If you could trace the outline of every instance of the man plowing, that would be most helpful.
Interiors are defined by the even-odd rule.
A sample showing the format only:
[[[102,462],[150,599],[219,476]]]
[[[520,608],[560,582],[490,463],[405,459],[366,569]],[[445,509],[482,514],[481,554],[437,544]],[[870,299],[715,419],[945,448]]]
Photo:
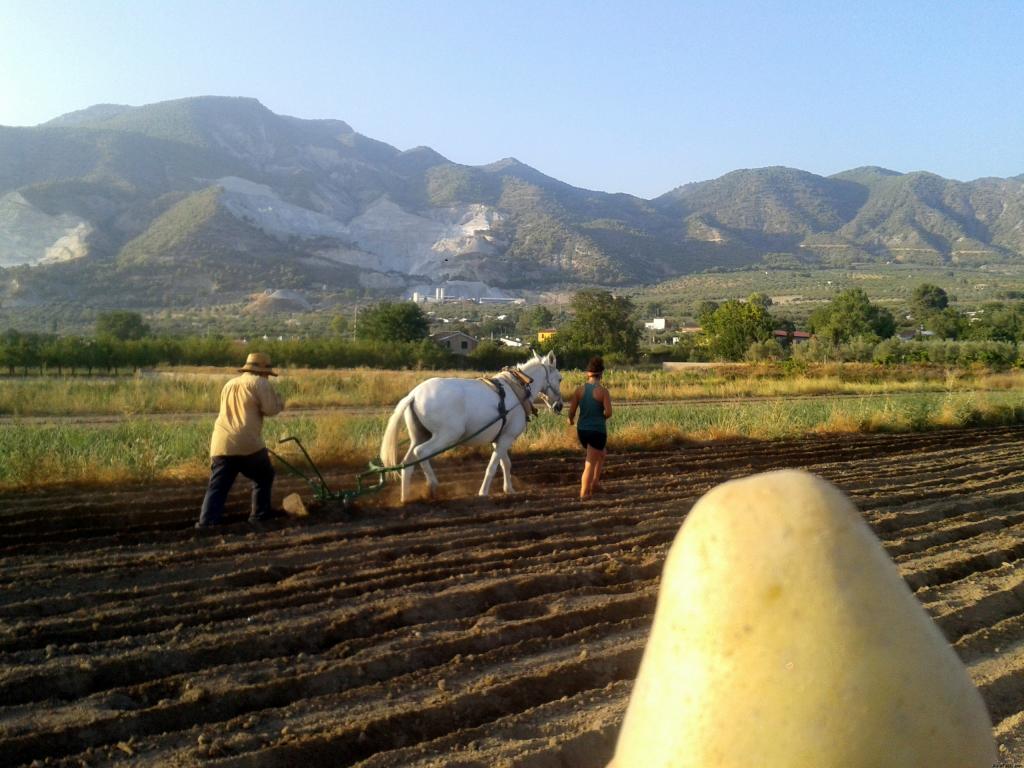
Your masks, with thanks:
[[[207,529],[222,523],[225,501],[237,475],[241,474],[252,481],[252,501],[250,523],[272,518],[271,493],[275,473],[262,434],[263,417],[277,415],[285,406],[267,377],[275,376],[269,356],[261,353],[251,353],[240,371],[241,375],[227,381],[221,393],[219,414],[211,438],[211,475],[196,529]]]

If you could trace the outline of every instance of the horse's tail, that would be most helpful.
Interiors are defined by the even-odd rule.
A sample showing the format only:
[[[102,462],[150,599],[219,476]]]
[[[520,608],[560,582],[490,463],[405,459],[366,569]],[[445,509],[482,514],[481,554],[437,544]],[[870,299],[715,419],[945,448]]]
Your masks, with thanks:
[[[383,466],[388,467],[396,466],[400,462],[399,449],[399,433],[403,416],[405,412],[410,406],[414,397],[412,392],[398,403],[387,424],[380,451],[380,459]]]

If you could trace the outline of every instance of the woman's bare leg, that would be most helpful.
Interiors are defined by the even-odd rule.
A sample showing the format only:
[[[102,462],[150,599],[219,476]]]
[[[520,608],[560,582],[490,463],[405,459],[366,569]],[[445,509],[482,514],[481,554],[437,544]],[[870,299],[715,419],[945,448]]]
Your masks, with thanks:
[[[585,465],[581,481],[580,499],[589,498],[593,491],[594,478],[595,468],[599,460],[600,452],[589,446],[587,449]]]
[[[608,450],[604,449],[600,451],[594,451],[597,455],[597,459],[594,467],[594,471],[591,486],[591,492],[599,490],[601,477],[606,456]]]

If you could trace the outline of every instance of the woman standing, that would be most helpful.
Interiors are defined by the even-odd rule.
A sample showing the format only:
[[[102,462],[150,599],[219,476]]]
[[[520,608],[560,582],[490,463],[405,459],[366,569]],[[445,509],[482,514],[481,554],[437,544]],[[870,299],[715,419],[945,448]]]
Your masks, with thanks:
[[[611,400],[607,389],[600,384],[605,366],[601,357],[593,357],[589,362],[586,370],[587,380],[585,384],[577,388],[570,401],[568,423],[573,425],[578,409],[579,415],[577,430],[579,441],[586,451],[586,461],[581,481],[580,498],[584,500],[591,498],[593,491],[598,488],[605,458],[607,454],[606,445],[607,438],[606,421],[612,414]]]

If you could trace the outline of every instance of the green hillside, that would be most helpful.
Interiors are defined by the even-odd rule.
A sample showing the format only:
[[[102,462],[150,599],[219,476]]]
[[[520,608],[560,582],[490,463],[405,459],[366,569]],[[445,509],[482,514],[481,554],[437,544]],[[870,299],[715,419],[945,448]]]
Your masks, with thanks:
[[[210,225],[218,214],[221,191],[218,187],[210,187],[185,198],[155,219],[145,232],[129,242],[121,249],[117,260],[120,265],[136,265],[172,261],[177,257],[199,254],[205,255],[213,246],[213,233],[209,232]],[[217,238],[224,236],[218,233]]]
[[[775,239],[782,242],[811,233],[835,231],[853,218],[868,198],[868,191],[862,184],[837,178],[825,178],[791,168],[774,167],[762,169],[735,171],[715,180],[686,185],[666,194],[656,201],[662,208],[682,217],[702,215],[714,225],[754,239]]]

